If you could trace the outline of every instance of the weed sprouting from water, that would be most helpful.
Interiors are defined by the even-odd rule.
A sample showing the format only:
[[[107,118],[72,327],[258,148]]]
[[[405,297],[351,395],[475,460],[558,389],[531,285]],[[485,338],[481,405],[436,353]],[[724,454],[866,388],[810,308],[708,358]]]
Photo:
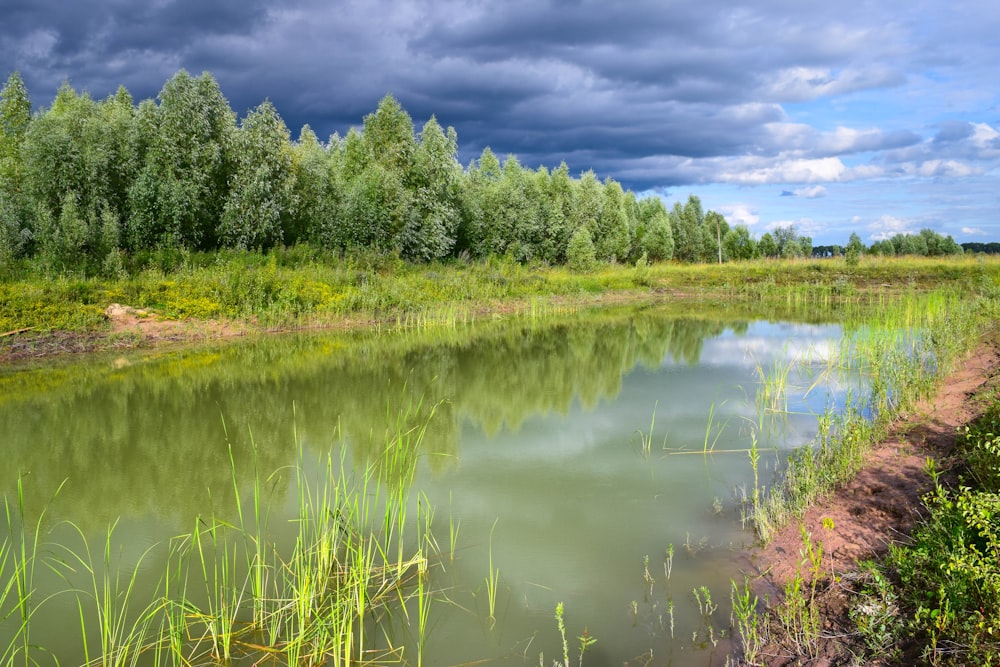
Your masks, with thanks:
[[[157,640],[152,630],[163,603],[158,600],[150,602],[135,615],[133,609],[137,578],[143,561],[154,548],[149,548],[139,557],[124,581],[120,554],[117,559],[112,555],[116,522],[107,529],[99,568],[95,562],[83,531],[77,526],[70,524],[83,543],[80,553],[63,547],[67,557],[62,563],[67,571],[80,570],[88,580],[90,590],[75,589],[85,663],[112,666],[135,665],[142,654],[149,649],[150,643]],[[93,654],[88,639],[92,633],[87,618],[96,620],[100,652]],[[67,576],[69,572],[60,572],[61,576]],[[93,613],[87,613],[89,607]]]
[[[654,407],[648,433],[638,430],[637,432],[640,442],[640,453],[643,458],[648,460],[651,455],[653,436],[655,425],[656,410],[658,406],[658,400],[654,405]],[[666,442],[666,438],[664,438],[664,449]]]
[[[651,574],[649,570],[649,557],[647,553],[644,557],[643,565],[644,563],[644,581],[648,588],[647,598],[651,598],[653,593],[653,588],[655,584],[655,578]]]
[[[562,601],[556,604],[555,617],[562,646],[562,661],[554,661],[553,667],[570,667],[569,648],[564,617],[564,605]],[[597,639],[589,634],[589,631],[585,628],[582,634],[578,638],[578,649],[579,653],[578,662],[578,667],[583,667],[583,663],[584,655],[591,645],[596,643]],[[539,667],[545,667],[544,660],[544,654],[539,654]]]
[[[753,592],[748,579],[745,579],[743,585],[738,585],[735,581],[731,581],[731,599],[732,615],[731,622],[739,639],[742,657],[747,665],[757,665],[759,653],[768,638],[767,622],[758,612],[759,599]]]
[[[493,549],[492,551],[493,536],[499,517],[494,522],[490,532],[489,559],[488,574],[485,581],[487,593],[489,616],[491,626],[496,622],[495,612],[497,591],[499,583],[500,573],[499,568],[494,568],[493,561]]]
[[[769,370],[765,370],[759,362],[755,367],[760,386],[757,396],[758,407],[763,411],[777,413],[787,411],[787,399],[788,379],[795,360],[785,354],[775,360]]]
[[[707,454],[715,450],[715,446],[728,424],[728,419],[720,425],[716,425],[714,418],[716,406],[714,401],[710,406],[703,444],[703,453]],[[714,425],[716,430],[713,438],[712,431]],[[721,405],[726,405],[724,401]]]

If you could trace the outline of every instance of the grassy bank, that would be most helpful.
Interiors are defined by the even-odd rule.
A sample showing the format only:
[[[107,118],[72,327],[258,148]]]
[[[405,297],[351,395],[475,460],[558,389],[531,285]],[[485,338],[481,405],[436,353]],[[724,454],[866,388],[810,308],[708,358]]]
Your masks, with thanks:
[[[766,494],[755,493],[752,520],[758,536],[766,542],[775,529],[798,517],[820,497],[852,478],[865,463],[872,448],[887,435],[895,420],[918,400],[931,398],[939,383],[974,346],[1000,313],[1000,305],[991,292],[984,295],[965,294],[946,289],[897,299],[879,310],[877,321],[856,324],[844,340],[830,371],[856,373],[865,380],[864,395],[850,395],[843,410],[829,409],[818,417],[819,431],[815,442],[798,450],[791,456],[781,482]],[[782,378],[765,377],[765,385],[783,385]],[[788,373],[784,367],[772,373]]]
[[[996,493],[1000,486],[1000,401],[991,389],[985,417],[965,427],[957,457],[938,463],[929,458],[925,466],[936,488],[924,498],[923,521],[910,537],[897,536],[883,562],[863,564],[860,572],[836,575],[861,584],[846,612],[851,631],[838,640],[824,634],[824,610],[830,609],[830,590],[821,545],[801,524],[798,570],[763,616],[757,616],[749,587],[734,584],[733,597],[746,664],[762,664],[762,646],[776,644],[799,660],[813,660],[832,651],[902,664],[996,664],[1000,642],[1000,538],[1000,508]],[[757,533],[765,542],[780,527],[800,519],[812,504],[855,477],[879,442],[887,437],[897,418],[918,400],[932,399],[941,382],[985,336],[995,340],[1000,307],[996,288],[959,293],[945,290],[899,299],[881,311],[878,320],[858,325],[844,342],[835,365],[856,370],[865,378],[864,393],[850,397],[845,410],[819,415],[819,433],[812,445],[798,449],[789,459],[780,482],[772,489],[753,489],[750,514]],[[767,378],[771,385],[780,385],[780,378]],[[841,642],[841,649],[830,649],[830,642]],[[951,476],[942,475],[942,467],[951,469]]]
[[[591,301],[602,296],[687,298],[712,301],[831,304],[855,301],[876,302],[900,291],[932,289],[949,286],[971,289],[1000,283],[1000,260],[983,258],[897,259],[867,258],[852,268],[841,259],[744,262],[720,265],[642,264],[635,266],[606,266],[592,272],[576,273],[562,267],[528,266],[501,260],[414,265],[375,255],[344,260],[307,249],[278,250],[269,254],[242,253],[182,256],[163,268],[151,268],[115,280],[34,274],[26,270],[19,277],[0,284],[0,333],[20,330],[94,332],[110,328],[104,310],[112,303],[126,304],[169,320],[225,320],[250,329],[332,325],[347,320],[467,319],[489,311],[540,306],[555,301]]]
[[[871,655],[887,655],[902,663],[918,660],[930,665],[997,665],[1000,658],[1000,492],[1000,399],[995,387],[980,399],[987,403],[985,415],[963,428],[956,458],[943,464],[946,471],[928,463],[936,487],[924,497],[923,519],[908,540],[893,544],[887,557],[880,562],[866,564],[863,585],[855,599],[851,616]]]

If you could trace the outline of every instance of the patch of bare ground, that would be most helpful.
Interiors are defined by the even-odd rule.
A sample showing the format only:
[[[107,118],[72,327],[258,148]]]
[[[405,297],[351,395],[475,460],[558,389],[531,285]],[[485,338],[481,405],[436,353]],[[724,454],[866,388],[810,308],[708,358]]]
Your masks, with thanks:
[[[164,344],[226,338],[245,334],[247,330],[245,326],[218,320],[183,321],[167,319],[152,311],[119,304],[110,304],[104,312],[108,328],[97,331],[36,331],[30,327],[0,334],[0,363],[103,351],[146,348]]]
[[[825,666],[862,664],[858,659],[859,639],[855,636],[848,616],[852,581],[858,581],[858,561],[884,555],[891,541],[904,539],[919,518],[922,496],[933,486],[926,467],[927,457],[946,462],[956,443],[959,428],[982,414],[986,407],[974,397],[997,382],[1000,369],[1000,345],[995,341],[982,344],[941,386],[933,400],[921,402],[899,419],[889,438],[877,445],[864,469],[852,481],[807,511],[803,520],[786,526],[752,556],[752,570],[759,576],[757,588],[773,602],[780,599],[784,585],[795,577],[803,558],[802,524],[823,547],[822,580],[817,587],[823,626],[817,657],[809,659],[796,655],[792,647],[776,642],[764,648],[761,657],[767,665],[794,665]],[[876,658],[863,664],[885,665],[892,664]],[[808,566],[803,566],[800,574],[808,581]],[[940,462],[937,469],[948,467]]]

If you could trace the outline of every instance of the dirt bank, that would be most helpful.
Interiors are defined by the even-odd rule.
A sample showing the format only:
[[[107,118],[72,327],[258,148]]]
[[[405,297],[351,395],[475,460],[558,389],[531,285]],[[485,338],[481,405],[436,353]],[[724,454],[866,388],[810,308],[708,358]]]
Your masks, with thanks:
[[[918,404],[897,422],[890,437],[878,445],[866,466],[853,481],[807,511],[803,523],[815,541],[821,542],[824,550],[821,609],[824,613],[823,632],[819,657],[811,661],[797,659],[790,647],[776,644],[766,647],[762,658],[769,665],[844,665],[857,664],[853,651],[857,644],[847,615],[852,581],[856,580],[857,561],[884,555],[890,542],[905,537],[919,518],[921,496],[932,487],[925,463],[928,457],[936,458],[938,469],[946,469],[961,426],[981,415],[985,408],[983,401],[975,398],[1000,380],[1000,344],[994,340],[978,347],[942,384],[934,399]],[[802,557],[801,522],[794,522],[777,533],[769,543],[754,554],[752,568],[759,577],[760,590],[776,600],[785,583],[794,578]]]
[[[406,318],[406,310],[376,315],[361,313],[342,315],[314,315],[282,327],[261,326],[258,322],[217,319],[199,319],[179,320],[167,318],[153,310],[112,303],[104,309],[105,327],[99,330],[81,331],[42,331],[29,327],[0,333],[0,364],[51,357],[107,351],[157,347],[167,344],[192,343],[238,337],[253,334],[275,334],[291,331],[320,330],[342,331],[391,326]],[[545,300],[547,307],[555,311],[618,305],[663,303],[665,298],[674,303],[695,303],[690,294],[677,290],[654,289],[551,297]],[[517,299],[503,299],[470,306],[462,304],[466,318],[477,319],[514,315],[529,312],[533,306],[533,300]]]

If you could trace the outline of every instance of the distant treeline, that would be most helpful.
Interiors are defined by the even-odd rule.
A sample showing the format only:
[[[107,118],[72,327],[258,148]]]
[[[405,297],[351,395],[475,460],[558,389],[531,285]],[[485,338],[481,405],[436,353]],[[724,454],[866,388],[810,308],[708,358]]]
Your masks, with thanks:
[[[864,254],[890,257],[895,256],[926,256],[933,257],[958,254],[968,251],[973,252],[986,252],[973,249],[968,246],[978,246],[995,245],[1000,249],[1000,244],[957,244],[951,235],[944,236],[930,229],[922,229],[918,234],[898,233],[890,238],[877,241],[866,247],[860,238],[856,233],[852,233],[847,246],[833,245],[819,246],[813,247],[813,257],[857,256]]]
[[[696,195],[668,209],[658,197],[640,198],[610,178],[601,181],[592,170],[572,177],[567,167],[527,169],[513,155],[500,160],[488,147],[464,169],[457,160],[458,140],[454,128],[443,128],[432,116],[417,133],[411,118],[394,98],[386,96],[360,127],[322,142],[307,125],[295,141],[271,102],[265,101],[238,120],[210,73],[194,77],[182,70],[168,80],[156,98],[136,103],[125,88],[100,101],[63,84],[50,107],[34,112],[21,75],[12,73],[0,93],[0,275],[25,262],[51,273],[116,274],[141,267],[162,252],[214,251],[227,248],[264,250],[303,243],[343,254],[386,253],[417,263],[451,257],[505,256],[515,261],[564,264],[583,269],[601,262],[663,261],[717,262],[765,257],[804,257],[815,253],[810,237],[800,236],[792,226],[780,227],[756,240],[745,225],[730,226],[720,213],[704,210]]]
[[[1000,254],[1000,242],[978,243],[980,242],[968,242],[960,244],[966,253],[969,253]]]

